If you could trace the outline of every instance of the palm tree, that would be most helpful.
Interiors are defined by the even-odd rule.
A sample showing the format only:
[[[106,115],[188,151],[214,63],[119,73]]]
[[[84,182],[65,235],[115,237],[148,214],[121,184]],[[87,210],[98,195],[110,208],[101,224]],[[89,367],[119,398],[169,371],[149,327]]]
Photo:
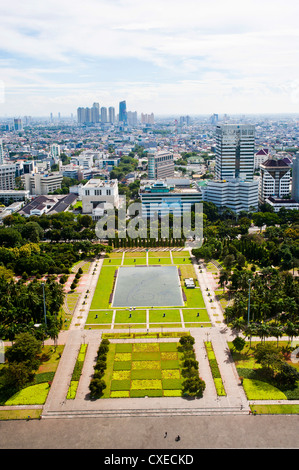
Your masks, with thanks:
[[[249,338],[250,342],[250,349],[251,347],[251,340],[253,336],[257,335],[257,328],[256,324],[252,323],[248,324],[244,330],[244,333],[245,337]]]
[[[232,328],[235,332],[236,330],[236,335],[239,336],[240,331],[244,330],[245,326],[245,320],[241,317],[239,318],[237,318],[232,321]]]
[[[284,329],[285,333],[289,336],[289,341],[292,342],[294,336],[298,335],[299,328],[297,324],[295,324],[290,321],[288,321],[285,326]]]
[[[221,270],[219,278],[220,285],[223,289],[223,293],[224,292],[225,286],[227,283],[229,279],[229,272],[226,270]]]
[[[264,339],[264,343],[266,337],[269,337],[269,331],[270,333],[269,325],[267,323],[263,323],[263,322],[258,325],[257,330],[258,335],[261,339],[261,343]]]
[[[277,338],[277,349],[278,347],[279,338],[283,336],[283,334],[284,330],[282,326],[278,324],[272,324],[274,325],[270,325],[269,330],[269,335]]]

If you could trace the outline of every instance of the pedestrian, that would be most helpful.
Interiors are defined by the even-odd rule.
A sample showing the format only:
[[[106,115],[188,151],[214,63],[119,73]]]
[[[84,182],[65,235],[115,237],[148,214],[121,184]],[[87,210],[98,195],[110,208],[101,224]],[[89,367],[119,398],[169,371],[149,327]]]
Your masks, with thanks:
[[[178,435],[175,440],[178,441],[180,441],[180,436]]]
[[[165,432],[164,437],[165,439],[167,436],[167,432]]]

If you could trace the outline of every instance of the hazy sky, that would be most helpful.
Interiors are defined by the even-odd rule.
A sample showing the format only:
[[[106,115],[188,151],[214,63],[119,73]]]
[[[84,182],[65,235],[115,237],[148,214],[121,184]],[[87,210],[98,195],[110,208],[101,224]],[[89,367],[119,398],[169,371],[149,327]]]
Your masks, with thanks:
[[[115,106],[117,111],[119,101],[127,100],[127,110],[157,114],[264,113],[299,112],[299,31],[298,26],[299,0],[251,0],[246,2],[238,0],[94,0],[15,0],[1,2],[0,11],[0,116],[46,115],[52,114],[75,115],[78,106],[91,106],[95,101],[106,107]]]

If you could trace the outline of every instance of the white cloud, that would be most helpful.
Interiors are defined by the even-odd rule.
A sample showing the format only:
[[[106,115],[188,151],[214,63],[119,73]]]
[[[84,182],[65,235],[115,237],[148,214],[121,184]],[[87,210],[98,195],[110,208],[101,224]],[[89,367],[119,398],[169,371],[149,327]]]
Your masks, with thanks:
[[[50,100],[68,104],[74,96],[74,109],[78,105],[79,93],[85,93],[84,97],[106,90],[106,98],[122,93],[130,98],[136,108],[151,101],[159,109],[178,106],[186,108],[207,106],[210,99],[211,108],[222,102],[224,106],[253,106],[253,97],[258,97],[259,105],[294,108],[287,91],[288,83],[295,83],[298,76],[298,22],[299,4],[294,0],[252,0],[245,4],[235,0],[184,0],[152,0],[148,2],[133,0],[87,0],[81,3],[68,0],[53,0],[46,2],[16,0],[12,3],[3,3],[0,8],[0,48],[5,54],[0,66],[0,78],[4,83],[10,99],[5,101],[12,106],[13,93],[27,89],[46,97],[49,92]],[[136,71],[130,62],[131,79],[120,85],[116,66],[108,82],[106,73],[104,83],[99,64],[102,59],[121,59],[123,68],[125,59],[135,59],[149,63],[157,78],[155,83],[149,83],[146,71],[143,79],[135,80]],[[93,75],[97,69],[97,80]]]

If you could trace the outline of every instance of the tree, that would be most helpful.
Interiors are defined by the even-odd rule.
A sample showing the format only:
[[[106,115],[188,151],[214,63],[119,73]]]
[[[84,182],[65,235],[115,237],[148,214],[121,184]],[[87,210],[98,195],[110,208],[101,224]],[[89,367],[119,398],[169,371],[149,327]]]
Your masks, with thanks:
[[[202,397],[206,386],[205,382],[199,377],[193,376],[194,377],[187,378],[183,383],[183,387],[182,389],[184,394],[186,394],[190,396],[193,396]]]
[[[103,390],[106,388],[106,384],[104,380],[102,379],[96,378],[92,378],[94,379],[91,379],[89,387],[90,392],[90,396],[93,398],[98,398],[103,394]]]
[[[23,362],[9,362],[11,363],[5,364],[1,372],[0,387],[9,395],[25,387],[27,384],[32,382],[34,378],[34,374],[30,368]]]
[[[29,333],[25,332],[17,335],[14,344],[7,350],[6,356],[9,362],[23,363],[32,370],[37,370],[40,362],[37,355],[41,353],[42,343]]]
[[[236,351],[241,352],[243,349],[246,343],[246,341],[242,338],[237,336],[232,342]]]

